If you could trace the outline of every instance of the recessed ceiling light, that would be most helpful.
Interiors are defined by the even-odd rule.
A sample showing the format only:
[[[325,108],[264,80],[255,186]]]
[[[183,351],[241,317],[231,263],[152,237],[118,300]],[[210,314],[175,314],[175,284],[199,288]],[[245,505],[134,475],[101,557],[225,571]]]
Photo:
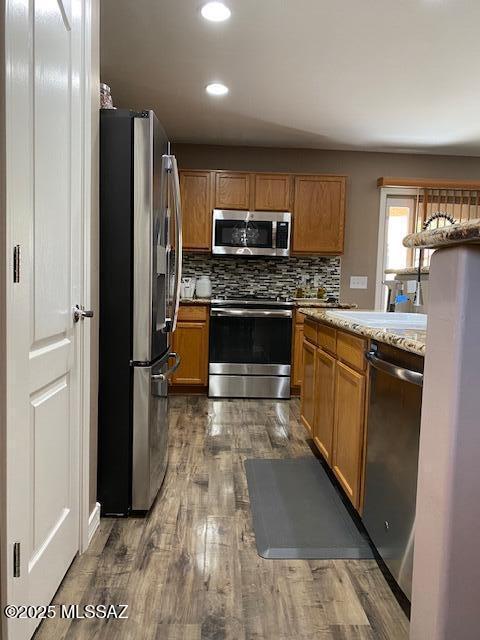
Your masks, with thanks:
[[[211,95],[217,96],[221,96],[226,95],[229,91],[228,87],[223,84],[219,83],[212,83],[206,86],[206,92]]]
[[[204,5],[201,10],[201,13],[204,18],[210,21],[217,22],[225,21],[230,17],[231,13],[230,9],[226,5],[221,2],[216,1],[212,1]]]

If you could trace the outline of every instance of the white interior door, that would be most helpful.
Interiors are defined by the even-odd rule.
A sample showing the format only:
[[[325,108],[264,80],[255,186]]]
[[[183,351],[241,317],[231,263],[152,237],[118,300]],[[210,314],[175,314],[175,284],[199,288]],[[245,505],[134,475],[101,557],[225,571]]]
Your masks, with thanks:
[[[20,246],[19,282],[10,282],[8,291],[7,416],[7,485],[8,603],[45,605],[50,602],[79,547],[79,518],[80,348],[82,321],[74,324],[72,308],[82,302],[82,70],[82,18],[83,0],[7,0],[7,164],[7,235],[10,246]],[[30,638],[39,620],[11,621],[8,626],[9,640]],[[19,553],[19,567],[14,562],[16,549]]]

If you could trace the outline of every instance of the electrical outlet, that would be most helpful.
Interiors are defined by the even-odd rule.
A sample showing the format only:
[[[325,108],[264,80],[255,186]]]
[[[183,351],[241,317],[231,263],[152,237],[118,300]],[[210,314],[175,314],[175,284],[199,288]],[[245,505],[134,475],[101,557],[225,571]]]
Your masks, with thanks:
[[[318,274],[317,273],[314,277],[313,282],[314,287],[316,288],[320,287],[320,286],[322,282],[322,277]]]
[[[368,277],[366,276],[351,276],[350,279],[350,288],[353,289],[367,289],[368,287]]]

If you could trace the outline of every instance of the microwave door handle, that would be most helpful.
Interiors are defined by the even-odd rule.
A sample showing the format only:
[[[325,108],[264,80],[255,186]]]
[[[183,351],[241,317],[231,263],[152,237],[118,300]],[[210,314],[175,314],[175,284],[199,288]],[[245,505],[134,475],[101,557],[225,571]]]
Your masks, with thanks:
[[[180,300],[180,286],[182,274],[182,256],[183,248],[182,219],[180,187],[177,162],[174,155],[167,156],[168,162],[168,175],[172,176],[173,186],[173,201],[175,216],[175,229],[176,233],[175,250],[175,277],[174,292],[172,298],[172,304],[173,308],[172,317],[167,320],[167,328],[168,332],[174,332],[176,328],[178,316]]]
[[[275,220],[276,221],[272,221],[272,249],[276,249],[277,247],[277,221]]]

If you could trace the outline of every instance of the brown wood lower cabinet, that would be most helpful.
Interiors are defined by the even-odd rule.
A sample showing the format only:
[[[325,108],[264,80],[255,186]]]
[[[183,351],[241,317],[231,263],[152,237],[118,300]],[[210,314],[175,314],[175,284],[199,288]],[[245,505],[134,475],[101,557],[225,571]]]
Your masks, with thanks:
[[[208,384],[208,342],[209,338],[208,313],[208,306],[181,306],[176,330],[173,335],[173,350],[180,354],[181,364],[172,377],[172,384],[179,387],[182,385],[204,387]]]
[[[303,350],[304,328],[304,320],[305,316],[297,311],[295,314],[293,329],[292,344],[292,362],[291,381],[292,393],[298,394],[302,383],[303,371]]]
[[[337,362],[335,378],[335,408],[332,470],[355,507],[359,506],[362,475],[362,466],[364,433],[365,391],[365,375],[357,372],[341,362]]]
[[[312,327],[312,320],[307,320],[303,348],[304,368],[301,396],[301,414],[302,422],[310,432],[318,449],[331,468],[355,508],[361,512],[362,502],[364,463],[364,441],[367,369],[365,369],[363,354],[367,347],[367,340],[339,330],[334,330],[322,324]],[[330,353],[320,346],[327,343]],[[342,347],[346,342],[350,347],[347,351]],[[328,333],[328,342],[324,340]]]
[[[334,425],[335,393],[335,377],[336,361],[332,356],[317,347],[315,355],[316,360],[315,369],[315,413],[313,433],[315,443],[326,460],[330,462],[332,458],[333,435]]]
[[[313,428],[315,412],[315,348],[308,340],[304,340],[303,345],[303,375],[301,401],[301,416],[303,423],[313,435]]]

